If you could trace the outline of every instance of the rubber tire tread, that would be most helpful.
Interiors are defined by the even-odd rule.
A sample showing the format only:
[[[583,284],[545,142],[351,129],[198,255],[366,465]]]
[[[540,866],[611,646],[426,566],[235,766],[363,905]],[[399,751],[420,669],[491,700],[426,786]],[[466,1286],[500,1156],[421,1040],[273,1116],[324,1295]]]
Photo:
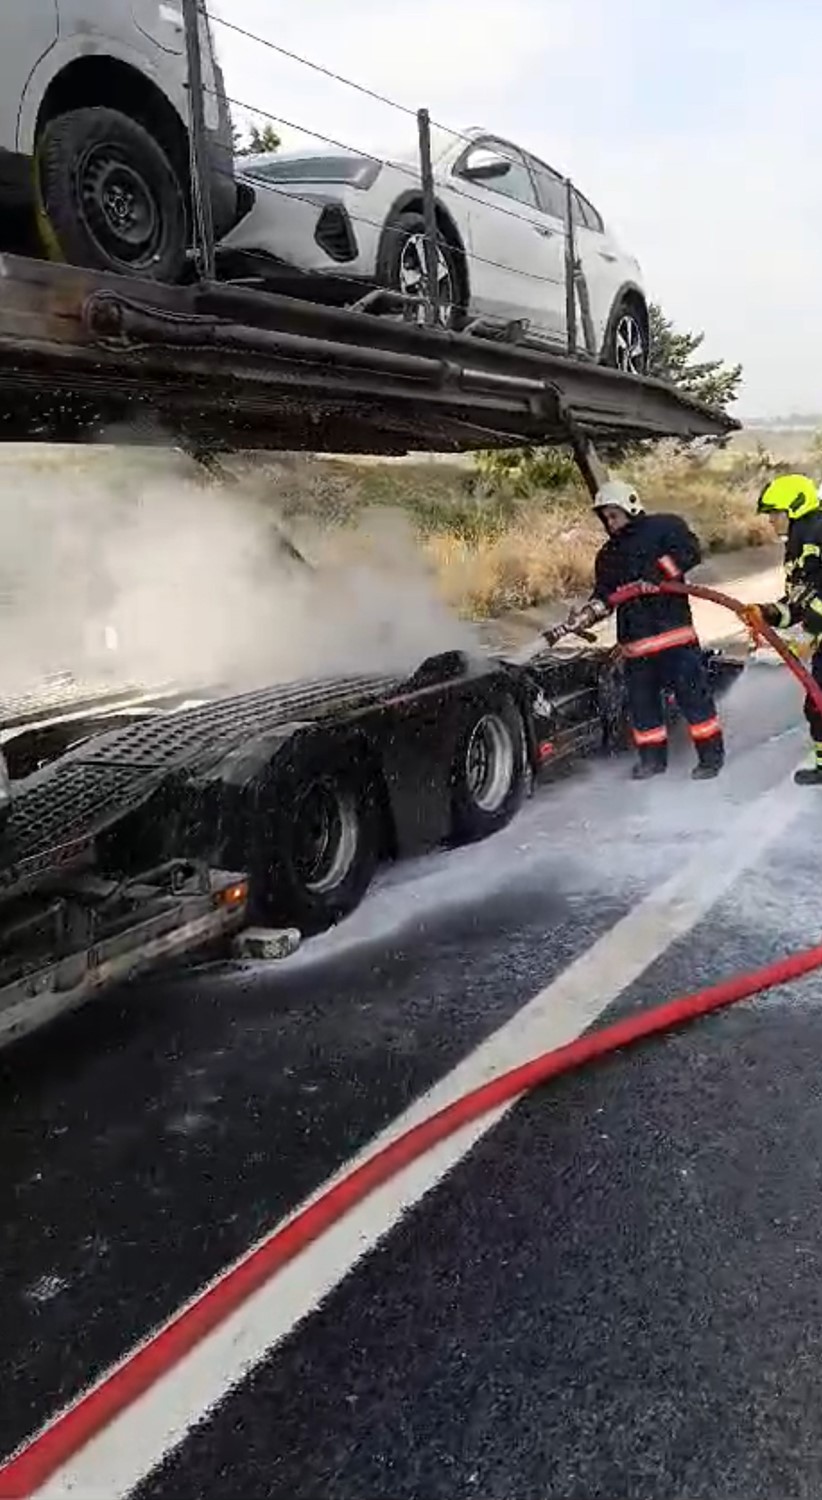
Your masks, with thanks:
[[[131,149],[136,158],[135,165],[152,184],[165,229],[159,256],[151,265],[136,266],[133,275],[168,283],[180,281],[188,264],[188,226],[183,190],[173,167],[161,146],[142,125],[120,112],[99,106],[74,110],[55,117],[46,126],[38,144],[36,156],[37,219],[39,236],[49,258],[91,269],[124,273],[127,265],[106,254],[90,232],[76,206],[72,181],[73,164],[80,150],[91,142],[114,141]]]

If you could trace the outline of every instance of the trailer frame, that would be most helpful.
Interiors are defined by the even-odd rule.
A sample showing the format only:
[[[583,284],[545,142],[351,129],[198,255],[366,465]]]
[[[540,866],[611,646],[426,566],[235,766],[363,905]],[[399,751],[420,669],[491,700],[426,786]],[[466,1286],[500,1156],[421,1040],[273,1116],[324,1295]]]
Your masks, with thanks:
[[[329,307],[236,284],[202,282],[172,286],[0,254],[0,441],[99,441],[115,430],[121,443],[181,444],[196,451],[251,449],[389,454],[567,443],[571,427],[597,442],[620,443],[657,437],[723,439],[739,426],[733,418],[707,409],[664,382],[624,374],[605,365],[444,330],[386,319],[368,311]]]

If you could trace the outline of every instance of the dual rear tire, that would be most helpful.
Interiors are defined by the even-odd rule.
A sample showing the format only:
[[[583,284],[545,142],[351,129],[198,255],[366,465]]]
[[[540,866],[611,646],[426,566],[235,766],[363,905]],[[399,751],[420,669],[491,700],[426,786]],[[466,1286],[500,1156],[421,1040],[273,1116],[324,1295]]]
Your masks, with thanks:
[[[250,861],[253,919],[268,924],[295,926],[306,936],[329,928],[351,913],[360,903],[372,881],[386,845],[385,806],[370,768],[347,757],[308,748],[298,763],[275,775],[259,794]],[[509,823],[522,802],[526,784],[526,756],[521,714],[507,694],[492,701],[465,707],[449,774],[450,814],[449,844],[453,847],[485,839]]]

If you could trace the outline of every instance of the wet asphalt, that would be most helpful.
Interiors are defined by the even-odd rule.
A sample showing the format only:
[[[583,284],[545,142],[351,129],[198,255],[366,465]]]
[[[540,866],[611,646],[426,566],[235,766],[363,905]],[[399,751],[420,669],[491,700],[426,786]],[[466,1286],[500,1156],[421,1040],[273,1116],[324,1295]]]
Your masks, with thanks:
[[[813,977],[556,1083],[521,1103],[139,1487],[141,1500],[237,1496],[303,1500],[463,1500],[467,1496],[552,1500],[813,1497],[822,1490],[822,983]],[[1,1182],[5,1373],[0,1444],[6,1453],[141,1339],[523,1005],[752,800],[787,775],[804,749],[795,691],[775,670],[751,670],[728,702],[730,753],[726,777],[709,787],[690,784],[686,751],[662,785],[627,786],[625,761],[592,764],[540,791],[509,829],[487,844],[389,871],[351,921],[276,968],[214,966],[137,987],[56,1027],[3,1058]],[[808,811],[695,927],[617,998],[606,1020],[819,941],[818,810],[811,791]]]

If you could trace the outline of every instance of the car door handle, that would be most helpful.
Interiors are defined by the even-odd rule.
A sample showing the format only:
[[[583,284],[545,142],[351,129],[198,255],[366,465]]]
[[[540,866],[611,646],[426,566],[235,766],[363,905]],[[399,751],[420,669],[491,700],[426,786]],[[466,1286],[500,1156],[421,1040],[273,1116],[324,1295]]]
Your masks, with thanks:
[[[609,262],[616,262],[618,259],[617,253],[601,250],[599,253],[600,257]]]
[[[533,227],[535,232],[542,237],[547,238],[552,237],[555,233],[554,229],[548,226],[534,224]]]

